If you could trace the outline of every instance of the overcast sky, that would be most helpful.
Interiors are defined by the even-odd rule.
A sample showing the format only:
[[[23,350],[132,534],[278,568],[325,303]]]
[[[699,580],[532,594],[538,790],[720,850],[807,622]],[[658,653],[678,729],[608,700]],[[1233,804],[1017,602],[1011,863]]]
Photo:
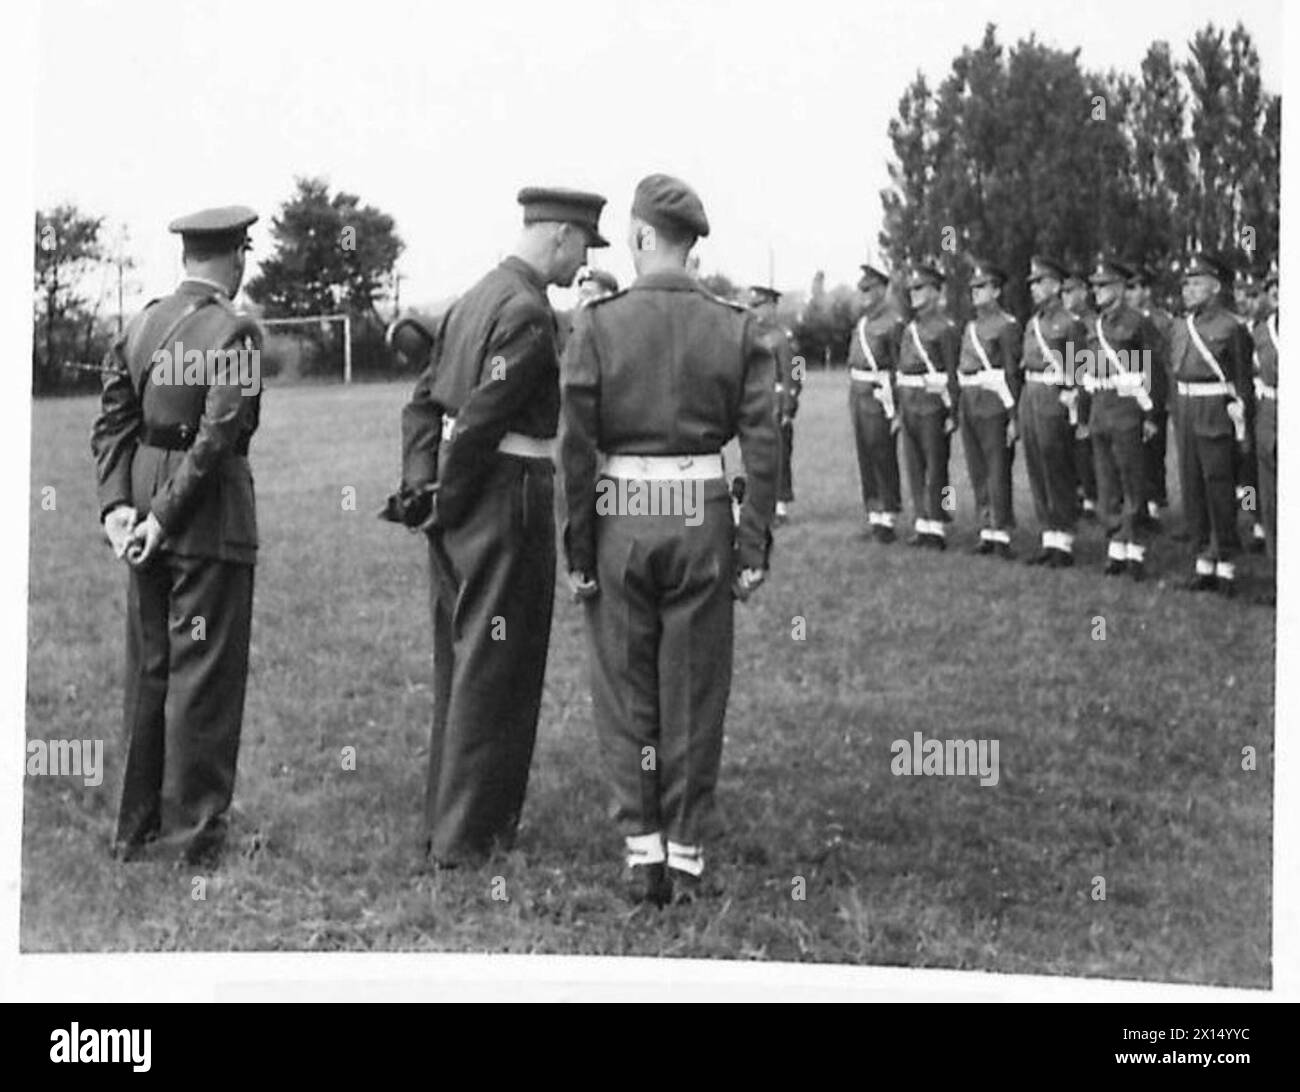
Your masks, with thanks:
[[[986,21],[995,21],[1005,45],[1033,32],[1050,45],[1081,48],[1084,67],[1136,70],[1150,40],[1168,38],[1180,59],[1194,30],[1210,20],[1228,28],[1240,17],[1256,40],[1269,90],[1282,90],[1281,5],[1273,0],[1144,4],[1115,0],[1088,3],[788,2],[463,2],[450,5],[373,0],[358,5],[166,0],[124,3],[51,0],[40,13],[35,133],[35,197],[42,208],[65,199],[129,228],[140,295],[167,291],[179,272],[178,247],[164,227],[172,217],[210,204],[247,203],[263,213],[253,241],[266,254],[270,218],[298,175],[318,175],[393,215],[408,249],[400,262],[404,303],[429,302],[461,291],[513,244],[520,216],[514,194],[525,184],[559,184],[595,190],[610,198],[602,225],[615,245],[595,258],[626,281],[632,270],[623,242],[632,190],[640,177],[655,170],[678,174],[699,189],[715,231],[700,247],[704,271],[722,270],[739,281],[767,280],[770,247],[778,288],[803,288],[820,268],[832,284],[848,279],[877,235],[889,148],[886,131],[903,89],[919,69],[937,83],[963,46],[977,44]]]

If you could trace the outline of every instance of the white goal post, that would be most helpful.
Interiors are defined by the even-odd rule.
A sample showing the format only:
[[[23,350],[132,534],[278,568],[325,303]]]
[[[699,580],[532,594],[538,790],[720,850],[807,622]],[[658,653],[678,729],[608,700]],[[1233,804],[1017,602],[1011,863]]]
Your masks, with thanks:
[[[348,314],[334,314],[284,318],[259,319],[260,325],[267,328],[286,326],[319,324],[323,325],[335,322],[343,323],[344,384],[350,384],[352,380],[352,361],[351,320]]]

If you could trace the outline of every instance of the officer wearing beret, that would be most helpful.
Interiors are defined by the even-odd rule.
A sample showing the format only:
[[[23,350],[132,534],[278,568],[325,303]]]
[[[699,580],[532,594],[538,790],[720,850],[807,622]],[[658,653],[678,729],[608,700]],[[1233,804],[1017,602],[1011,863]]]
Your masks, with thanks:
[[[625,851],[624,888],[633,902],[686,901],[717,888],[706,879],[704,849],[718,775],[732,671],[734,598],[746,598],[762,581],[767,568],[779,452],[774,400],[775,366],[771,344],[746,309],[709,294],[687,270],[688,255],[710,226],[698,194],[681,180],[657,173],[642,180],[635,189],[629,237],[637,278],[627,290],[596,301],[580,311],[563,366],[563,420],[560,449],[565,509],[564,545],[571,588],[584,603],[590,645],[594,718]],[[720,450],[738,435],[748,486],[735,523]],[[660,499],[657,510],[632,501],[647,492]]]
[[[1189,532],[1196,551],[1195,571],[1187,585],[1191,590],[1217,590],[1228,596],[1235,594],[1235,559],[1241,547],[1236,518],[1237,508],[1234,493],[1234,451],[1248,442],[1248,422],[1253,421],[1252,339],[1242,324],[1221,303],[1222,289],[1233,279],[1229,266],[1217,255],[1197,252],[1185,265],[1183,279],[1184,318],[1174,325],[1171,350],[1173,389],[1177,404],[1175,422],[1184,504]]]
[[[1124,299],[1125,288],[1133,270],[1116,258],[1101,258],[1090,275],[1099,310],[1088,331],[1093,366],[1084,379],[1092,388],[1089,425],[1099,490],[1099,510],[1109,539],[1106,575],[1128,574],[1135,582],[1144,579],[1146,546],[1151,533],[1147,502],[1151,483],[1145,443],[1157,429],[1155,418],[1164,407],[1166,387],[1163,368],[1156,366],[1160,338],[1151,321],[1127,305]]]
[[[768,340],[776,361],[776,405],[781,445],[781,458],[778,477],[775,523],[780,524],[788,518],[790,505],[794,500],[792,476],[793,422],[797,413],[803,378],[803,362],[794,352],[793,333],[779,321],[776,311],[782,293],[766,286],[754,285],[748,288],[748,303],[756,318],[760,333]]]
[[[424,505],[411,505],[408,522],[420,524],[429,534],[434,640],[434,705],[425,811],[428,855],[441,866],[480,862],[495,846],[511,846],[523,808],[549,646],[555,571],[553,452],[559,412],[559,373],[556,319],[545,292],[548,284],[571,285],[590,248],[608,245],[597,230],[604,197],[577,191],[529,187],[518,193],[525,227],[513,252],[454,303],[443,319],[433,357],[402,414],[403,495],[424,498]]]
[[[1017,435],[1015,411],[1022,384],[1020,373],[1021,333],[1018,322],[1001,308],[1000,294],[1006,279],[1005,271],[988,261],[976,262],[969,284],[976,316],[967,323],[963,334],[958,365],[960,393],[960,427],[981,533],[974,552],[1011,558],[1011,531],[1014,526],[1011,472],[1011,454]]]
[[[1081,515],[1086,518],[1094,518],[1096,514],[1097,482],[1091,439],[1088,433],[1088,415],[1083,411],[1087,402],[1086,393],[1081,390],[1079,402],[1079,423],[1075,431],[1073,457]],[[1084,326],[1086,332],[1093,325],[1096,313],[1091,304],[1087,267],[1071,264],[1067,269],[1061,292],[1062,303],[1068,312]],[[1086,350],[1086,340],[1075,344],[1076,352]]]
[[[1086,333],[1083,325],[1061,302],[1061,288],[1069,275],[1061,263],[1038,255],[1032,259],[1028,279],[1035,310],[1023,334],[1022,360],[1024,387],[1019,403],[1019,420],[1030,487],[1041,532],[1041,547],[1029,560],[1029,564],[1060,568],[1073,566],[1073,549],[1078,510],[1074,453],[1078,423],[1086,418],[1086,401],[1081,405],[1081,389],[1075,385],[1073,358],[1085,345]]]
[[[115,554],[128,563],[125,705],[126,763],[113,850],[123,860],[135,858],[153,841],[178,851],[190,864],[215,864],[225,843],[240,739],[248,661],[257,537],[253,482],[246,453],[257,426],[260,400],[260,329],[231,303],[244,277],[248,227],[258,218],[253,210],[238,206],[210,209],[171,222],[170,231],[181,235],[185,276],[173,294],[150,302],[113,345],[106,359],[100,412],[91,431],[101,517]]]
[[[1278,267],[1275,260],[1265,279],[1265,295],[1253,333],[1254,349],[1254,388],[1256,408],[1254,437],[1258,466],[1260,513],[1266,536],[1268,554],[1275,562],[1277,555],[1277,403],[1279,346],[1279,313]]]
[[[863,502],[872,536],[880,543],[894,542],[896,519],[901,509],[900,477],[895,437],[901,425],[894,388],[902,320],[888,303],[889,276],[882,270],[870,264],[863,264],[857,287],[864,307],[849,344],[849,406],[854,431]]]
[[[944,277],[933,264],[916,264],[908,280],[909,297],[914,316],[901,335],[897,381],[902,422],[903,456],[915,518],[915,533],[908,545],[944,550],[946,543],[945,525],[951,518],[942,506],[948,479],[950,436],[957,426],[956,411],[959,389],[956,376],[960,336],[954,323],[942,312],[941,296]]]
[[[1159,337],[1158,350],[1153,358],[1153,367],[1160,368],[1168,380],[1170,339],[1175,319],[1171,314],[1154,303],[1152,290],[1156,275],[1149,265],[1135,264],[1126,288],[1126,304],[1151,321]],[[1153,519],[1158,519],[1161,510],[1168,507],[1167,460],[1168,413],[1167,407],[1156,413],[1154,419],[1156,431],[1144,444],[1147,455],[1150,478],[1148,512]]]

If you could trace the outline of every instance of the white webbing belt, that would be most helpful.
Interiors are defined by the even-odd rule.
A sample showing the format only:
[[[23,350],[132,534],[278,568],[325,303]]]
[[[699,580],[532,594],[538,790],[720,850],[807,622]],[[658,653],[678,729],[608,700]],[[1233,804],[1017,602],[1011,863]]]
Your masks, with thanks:
[[[1254,383],[1256,398],[1277,401],[1277,388],[1266,384],[1262,379],[1256,377]]]
[[[1052,386],[1064,386],[1060,381],[1056,374],[1050,373],[1046,371],[1025,371],[1023,374],[1026,382]]]
[[[529,458],[554,459],[556,451],[556,438],[537,438],[514,432],[507,432],[498,443],[497,451],[502,454]],[[454,435],[456,417],[445,415],[442,420],[441,436],[443,443],[451,441]]]
[[[928,382],[929,376],[923,373],[902,373],[900,372],[895,374],[895,380],[898,386],[903,387],[924,389],[930,385]]]
[[[1226,382],[1190,382],[1178,381],[1177,390],[1180,395],[1192,397],[1204,397],[1221,396],[1234,397],[1235,393],[1231,385]]]
[[[887,374],[860,368],[849,368],[849,375],[851,380],[863,382],[881,382],[887,378]]]
[[[603,456],[599,472],[610,478],[638,480],[701,480],[722,479],[724,474],[721,454],[656,455],[636,455],[616,454]]]

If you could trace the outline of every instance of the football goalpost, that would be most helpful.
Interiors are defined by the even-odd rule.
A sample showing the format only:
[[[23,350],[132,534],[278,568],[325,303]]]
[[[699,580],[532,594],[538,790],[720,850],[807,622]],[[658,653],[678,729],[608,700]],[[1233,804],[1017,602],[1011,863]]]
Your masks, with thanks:
[[[352,356],[351,317],[346,314],[334,314],[284,318],[259,319],[261,326],[268,328],[310,325],[316,324],[324,328],[335,322],[342,323],[344,378],[344,384],[350,384],[352,380]]]

